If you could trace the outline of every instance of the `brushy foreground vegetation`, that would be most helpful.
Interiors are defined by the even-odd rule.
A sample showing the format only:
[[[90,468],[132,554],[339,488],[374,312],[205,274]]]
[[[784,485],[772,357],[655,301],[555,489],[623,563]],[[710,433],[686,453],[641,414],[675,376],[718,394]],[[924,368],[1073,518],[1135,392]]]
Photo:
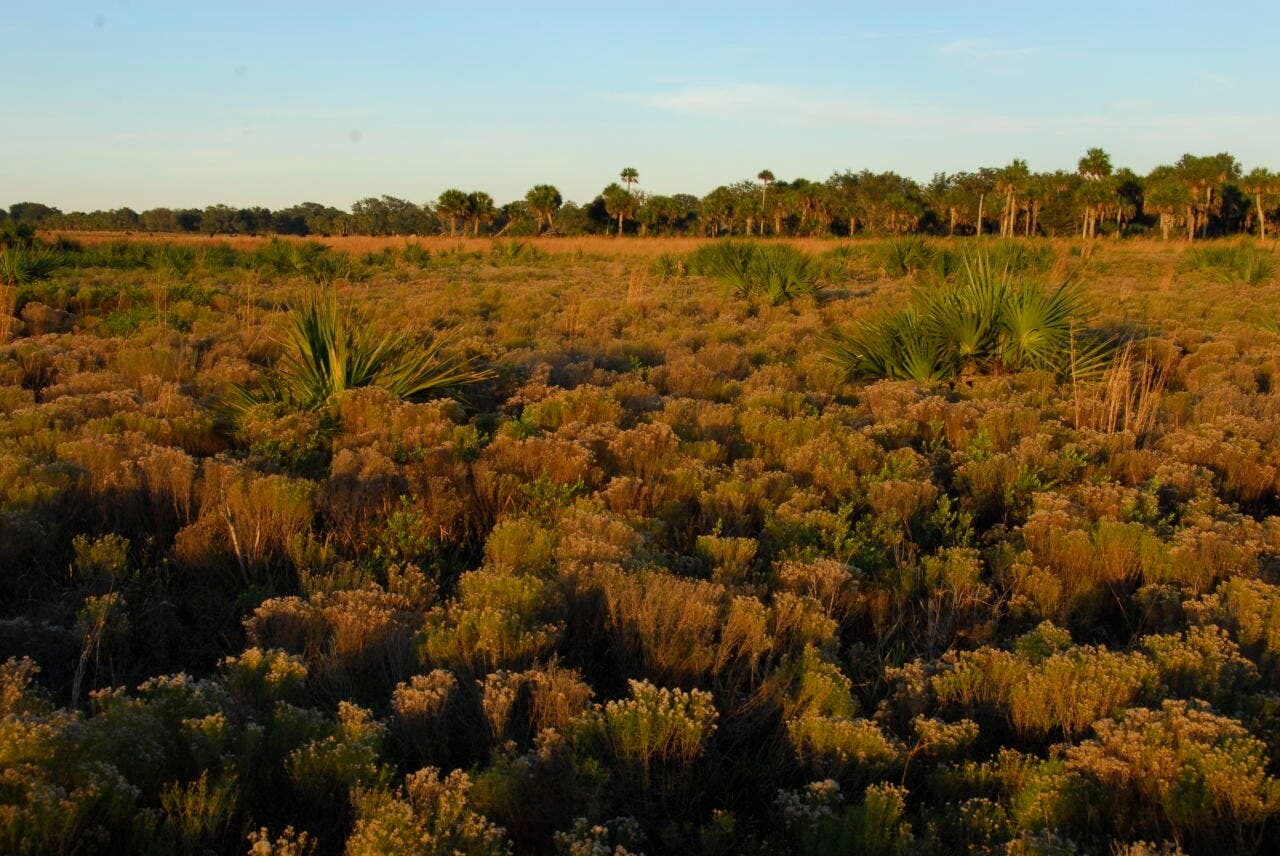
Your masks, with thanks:
[[[1280,834],[1280,297],[1272,245],[964,240],[663,247],[650,258],[612,252],[606,241],[555,251],[529,243],[368,243],[354,253],[310,242],[43,242],[15,232],[0,252],[0,833],[0,853],[438,854],[1269,853]]]

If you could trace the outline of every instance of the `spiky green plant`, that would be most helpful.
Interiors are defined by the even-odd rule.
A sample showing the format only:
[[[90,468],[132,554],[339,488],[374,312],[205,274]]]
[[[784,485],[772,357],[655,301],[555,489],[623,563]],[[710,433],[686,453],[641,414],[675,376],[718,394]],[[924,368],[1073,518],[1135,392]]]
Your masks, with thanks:
[[[333,405],[346,390],[372,386],[380,387],[400,399],[418,399],[442,395],[494,376],[491,370],[476,367],[471,360],[446,354],[447,337],[434,337],[425,342],[405,330],[379,334],[341,307],[331,290],[314,291],[290,317],[284,333],[285,352],[258,392],[237,388],[232,405],[241,408],[263,403],[279,403],[295,409],[321,409]]]
[[[944,350],[942,340],[930,333],[928,320],[912,307],[879,322],[860,321],[854,333],[833,336],[827,347],[829,357],[844,369],[850,377],[870,377],[931,383],[949,380],[954,374],[952,364]]]
[[[1276,273],[1276,261],[1274,253],[1246,241],[1228,246],[1212,246],[1188,250],[1184,255],[1181,266],[1183,270],[1204,272],[1224,282],[1256,285],[1271,279]]]
[[[60,264],[58,255],[43,245],[24,246],[17,244],[0,248],[0,282],[11,287],[48,279]]]
[[[757,248],[750,265],[750,271],[753,281],[753,292],[761,295],[774,305],[779,305],[801,296],[817,296],[821,290],[818,262],[806,253],[786,244],[774,244]]]
[[[689,273],[718,279],[730,286],[736,292],[749,292],[749,273],[750,261],[755,252],[756,244],[747,241],[726,240],[702,245],[689,254],[686,260],[686,268]]]
[[[335,252],[319,241],[290,241],[274,238],[255,253],[255,265],[259,271],[280,276],[301,276],[319,285],[329,285],[338,280],[353,279],[356,267],[347,253]]]
[[[931,265],[935,254],[933,247],[926,239],[920,236],[905,236],[887,240],[874,246],[872,253],[872,258],[882,275],[894,278],[912,276]]]
[[[987,249],[988,258],[991,265],[997,269],[1006,269],[1014,274],[1043,273],[1049,270],[1055,259],[1054,249],[1051,245],[1036,243],[1026,239],[1007,238],[992,241]]]
[[[1015,279],[1006,268],[997,270],[986,255],[962,259],[958,281],[935,291],[921,293],[908,308],[880,321],[861,321],[851,333],[835,333],[827,345],[828,355],[852,378],[882,378],[928,382],[947,381],[972,374],[1044,370],[1063,376],[1090,376],[1102,370],[1110,346],[1085,332],[1080,323],[1087,309],[1078,285],[1066,281],[1049,290]]]
[[[682,276],[686,271],[685,261],[678,255],[671,253],[662,253],[653,260],[650,265],[650,273],[663,279],[672,279]]]
[[[776,306],[801,296],[819,296],[822,289],[821,266],[817,259],[794,247],[784,244],[763,245],[745,241],[723,241],[701,247],[690,254],[686,263],[689,272],[708,276],[723,282],[735,296],[748,299],[761,298]]]

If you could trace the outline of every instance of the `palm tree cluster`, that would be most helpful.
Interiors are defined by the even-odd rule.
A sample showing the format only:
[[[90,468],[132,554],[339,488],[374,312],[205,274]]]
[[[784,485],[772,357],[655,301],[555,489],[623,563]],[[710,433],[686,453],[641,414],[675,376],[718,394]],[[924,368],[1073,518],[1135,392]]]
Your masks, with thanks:
[[[828,356],[851,378],[880,378],[928,383],[964,380],[977,375],[1036,370],[1075,377],[1096,375],[1104,366],[1110,347],[1081,325],[1088,309],[1079,286],[1069,280],[1048,288],[1013,277],[1007,268],[995,269],[986,255],[964,258],[959,279],[939,290],[922,292],[909,307],[883,320],[861,321],[850,332],[834,333],[827,344]]]
[[[1114,164],[1105,149],[1090,148],[1072,170],[1035,171],[1021,158],[1002,166],[935,175],[923,183],[893,172],[837,171],[824,181],[779,179],[767,168],[753,179],[718,186],[701,197],[687,193],[653,194],[638,190],[639,170],[629,167],[585,205],[567,201],[553,184],[537,184],[523,198],[498,207],[487,193],[450,188],[429,205],[390,196],[370,197],[354,202],[350,212],[311,202],[276,211],[215,205],[202,209],[151,209],[140,213],[128,208],[66,214],[42,203],[24,202],[11,206],[9,220],[47,229],[225,233],[417,235],[428,234],[557,234],[804,235],[998,234],[1005,237],[1079,235],[1086,238],[1157,232],[1167,239],[1180,230],[1188,239],[1251,232],[1265,238],[1280,209],[1280,173],[1260,167],[1246,173],[1232,154],[1186,155],[1143,176]]]

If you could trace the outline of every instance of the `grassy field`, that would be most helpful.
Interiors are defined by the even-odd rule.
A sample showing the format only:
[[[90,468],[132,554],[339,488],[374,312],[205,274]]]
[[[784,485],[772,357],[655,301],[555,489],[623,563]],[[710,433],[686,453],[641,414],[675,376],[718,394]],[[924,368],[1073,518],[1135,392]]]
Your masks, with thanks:
[[[84,233],[43,248],[7,249],[0,304],[0,852],[25,853],[851,853],[1271,853],[1280,825],[1280,289],[1274,245],[1203,242],[792,241],[794,292],[740,289],[706,242],[690,239],[157,239]],[[1043,362],[1015,360],[1008,329],[990,358],[961,358],[931,382],[880,378],[841,362],[832,344],[955,290],[977,258],[1008,274],[1009,294],[1046,294],[1074,282],[1069,350]],[[360,377],[352,362],[380,345],[402,363],[431,343],[472,381],[400,400],[391,371]],[[1093,373],[1075,350],[1087,340],[1100,348]]]

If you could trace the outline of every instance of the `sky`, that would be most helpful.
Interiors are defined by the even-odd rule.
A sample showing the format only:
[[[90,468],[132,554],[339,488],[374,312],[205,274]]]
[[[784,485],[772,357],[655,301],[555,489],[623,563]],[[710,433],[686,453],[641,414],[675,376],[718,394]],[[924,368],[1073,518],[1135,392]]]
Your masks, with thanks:
[[[846,3],[689,0],[679,3],[463,2],[98,0],[0,0],[5,102],[0,121],[0,205],[32,199],[69,211],[120,207],[287,206],[307,199],[346,208],[356,199],[381,193],[426,203],[448,187],[487,191],[500,203],[520,197],[535,183],[553,183],[568,200],[588,201],[625,166],[637,167],[644,191],[701,193],[768,168],[780,179],[822,179],[842,170],[892,170],[916,178],[1026,158],[1033,170],[1072,169],[1085,148],[1103,146],[1117,164],[1144,171],[1188,153],[1233,152],[1245,166],[1280,167],[1280,4],[1273,2],[953,2]]]

